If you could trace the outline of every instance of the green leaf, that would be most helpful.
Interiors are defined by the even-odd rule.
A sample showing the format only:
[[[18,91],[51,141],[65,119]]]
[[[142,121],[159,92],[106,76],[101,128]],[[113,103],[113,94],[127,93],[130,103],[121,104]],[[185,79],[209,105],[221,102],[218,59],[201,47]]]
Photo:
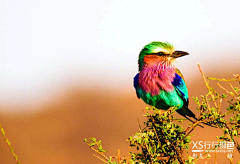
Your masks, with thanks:
[[[96,144],[94,143],[90,143],[90,146],[94,146]]]
[[[229,95],[222,94],[220,97],[223,98],[225,98]]]
[[[93,137],[89,139],[92,140],[90,141],[96,142],[96,138]]]

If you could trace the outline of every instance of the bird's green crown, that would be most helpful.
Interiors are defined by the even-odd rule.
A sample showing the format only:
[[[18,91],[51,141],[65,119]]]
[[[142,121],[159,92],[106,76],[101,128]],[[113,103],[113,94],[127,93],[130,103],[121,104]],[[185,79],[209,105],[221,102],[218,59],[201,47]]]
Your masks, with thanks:
[[[144,60],[144,57],[147,55],[154,53],[160,52],[160,49],[165,50],[170,50],[174,49],[173,45],[169,44],[171,43],[165,42],[155,41],[153,42],[152,42],[149,44],[145,46],[144,47],[141,51],[139,55],[139,59],[138,61],[139,67],[139,71],[140,71],[144,63],[143,64]]]

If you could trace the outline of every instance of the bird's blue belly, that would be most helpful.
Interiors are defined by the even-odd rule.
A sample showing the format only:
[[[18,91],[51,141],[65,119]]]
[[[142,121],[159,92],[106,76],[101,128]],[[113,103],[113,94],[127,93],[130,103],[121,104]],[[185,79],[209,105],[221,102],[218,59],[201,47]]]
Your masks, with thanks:
[[[159,94],[157,95],[152,96],[151,93],[146,93],[140,88],[138,88],[137,91],[141,99],[146,103],[159,109],[167,110],[168,109],[171,107],[175,107],[178,106],[178,109],[182,108],[183,104],[183,102],[181,98],[178,95],[175,89],[173,91],[169,92],[167,92],[163,90],[159,91]]]

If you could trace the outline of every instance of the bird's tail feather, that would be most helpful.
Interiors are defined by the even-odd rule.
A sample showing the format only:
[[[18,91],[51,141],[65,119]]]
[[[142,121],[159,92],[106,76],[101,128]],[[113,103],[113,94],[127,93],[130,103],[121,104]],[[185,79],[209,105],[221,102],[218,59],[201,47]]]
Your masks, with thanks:
[[[193,121],[189,118],[186,116],[184,116],[184,117],[193,123],[195,122]],[[205,128],[201,125],[198,125],[203,128]],[[196,119],[196,117],[193,118]]]
[[[189,118],[187,117],[191,117],[195,119],[196,121],[197,119],[195,115],[188,107],[184,106],[182,108],[177,110],[178,113],[193,123],[195,122],[193,121]],[[210,125],[206,123],[203,123],[203,124],[216,128],[215,126]],[[203,126],[199,125],[200,127],[205,128]]]

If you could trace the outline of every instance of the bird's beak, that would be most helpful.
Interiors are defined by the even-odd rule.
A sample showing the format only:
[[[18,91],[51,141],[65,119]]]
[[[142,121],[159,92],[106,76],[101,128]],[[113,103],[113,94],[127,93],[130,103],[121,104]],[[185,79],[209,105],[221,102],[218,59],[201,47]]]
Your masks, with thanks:
[[[177,50],[174,52],[173,53],[171,56],[171,57],[176,58],[181,57],[186,55],[190,55],[189,54],[188,52],[181,51],[177,51]]]

